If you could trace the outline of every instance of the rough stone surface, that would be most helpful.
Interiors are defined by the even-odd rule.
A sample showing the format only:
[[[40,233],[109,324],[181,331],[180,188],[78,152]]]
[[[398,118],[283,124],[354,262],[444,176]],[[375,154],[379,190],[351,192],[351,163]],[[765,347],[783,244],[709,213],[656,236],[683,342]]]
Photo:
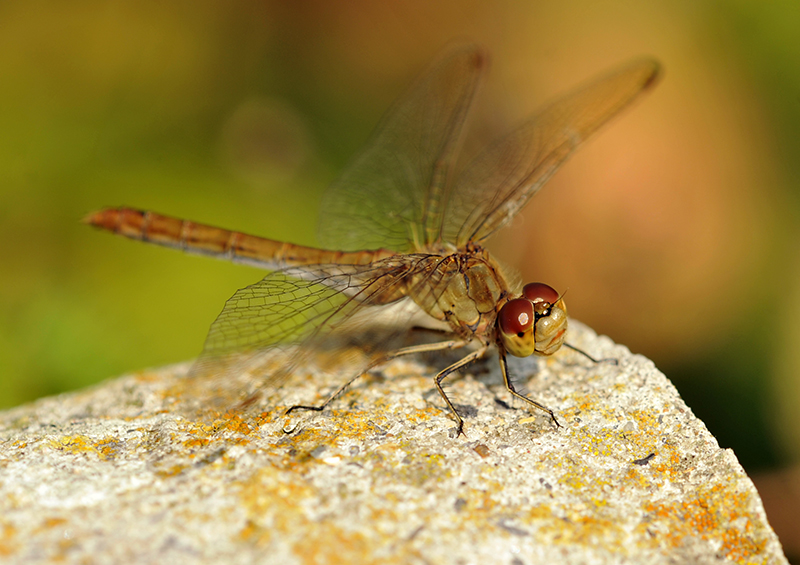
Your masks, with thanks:
[[[548,360],[518,360],[511,367],[530,395],[556,410],[562,429],[510,398],[501,383],[495,355],[472,366],[447,389],[465,417],[465,436],[453,437],[453,423],[429,377],[448,360],[436,355],[398,359],[353,385],[324,412],[283,416],[286,406],[299,402],[317,402],[332,390],[332,382],[300,375],[285,386],[278,405],[222,414],[211,420],[181,416],[173,408],[193,395],[196,387],[186,385],[187,364],[125,376],[85,391],[58,396],[0,413],[0,561],[11,563],[153,563],[576,563],[786,563],[757,493],[732,452],[721,448],[650,361],[573,322],[570,341],[593,354],[618,358],[619,364],[593,364],[568,350]]]

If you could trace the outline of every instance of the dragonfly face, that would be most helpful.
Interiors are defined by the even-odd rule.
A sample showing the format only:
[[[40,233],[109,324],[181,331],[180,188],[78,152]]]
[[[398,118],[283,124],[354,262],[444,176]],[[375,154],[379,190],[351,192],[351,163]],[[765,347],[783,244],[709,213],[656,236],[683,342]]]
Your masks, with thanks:
[[[529,283],[523,288],[522,297],[506,302],[500,309],[497,318],[498,339],[506,352],[518,357],[526,357],[533,354],[545,356],[552,355],[563,345],[567,330],[567,313],[564,301],[553,288],[542,283]]]

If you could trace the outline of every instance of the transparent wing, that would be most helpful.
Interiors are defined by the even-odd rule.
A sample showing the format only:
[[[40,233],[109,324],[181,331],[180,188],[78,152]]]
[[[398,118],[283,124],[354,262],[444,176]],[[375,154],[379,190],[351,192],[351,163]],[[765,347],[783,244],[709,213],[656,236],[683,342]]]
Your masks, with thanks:
[[[203,351],[190,372],[191,376],[214,375],[229,375],[239,371],[249,363],[250,358],[258,356],[268,349],[309,342],[344,328],[348,320],[367,306],[389,305],[405,297],[403,280],[407,273],[418,268],[425,256],[405,255],[401,257],[392,257],[367,265],[316,265],[273,272],[257,283],[239,290],[227,301],[222,311],[210,328]],[[266,378],[267,383],[277,386],[288,371],[280,371]]]
[[[327,248],[348,251],[385,248],[402,252],[420,249],[423,243],[437,239],[441,229],[444,183],[456,153],[463,124],[481,76],[487,65],[487,55],[476,45],[463,45],[446,52],[436,60],[403,97],[399,99],[384,117],[366,147],[329,188],[323,198],[318,232],[321,243]]]
[[[656,61],[647,59],[633,62],[576,90],[557,101],[505,137],[491,145],[461,172],[453,185],[442,227],[443,240],[461,247],[470,241],[480,241],[489,236],[513,217],[555,172],[583,141],[655,83],[660,68]]]
[[[214,419],[216,414],[245,409],[263,396],[271,397],[298,366],[309,362],[310,350],[330,351],[333,345],[337,356],[379,355],[384,348],[391,346],[391,339],[408,326],[396,322],[408,322],[420,312],[406,300],[407,277],[426,272],[437,257],[420,253],[386,258],[367,265],[313,265],[273,272],[257,283],[237,291],[226,303],[222,311],[210,328],[202,353],[189,371],[189,377],[174,393],[177,411],[193,418],[206,414]],[[418,294],[437,292],[423,274],[422,288],[413,288]]]

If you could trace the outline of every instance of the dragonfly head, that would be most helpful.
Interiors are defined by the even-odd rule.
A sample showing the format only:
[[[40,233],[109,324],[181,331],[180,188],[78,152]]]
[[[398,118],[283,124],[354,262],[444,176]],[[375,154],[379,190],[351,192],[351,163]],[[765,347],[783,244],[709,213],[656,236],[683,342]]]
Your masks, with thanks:
[[[567,328],[567,312],[563,298],[551,287],[542,283],[528,283],[524,288],[520,298],[510,300],[503,305],[498,312],[497,321],[500,340],[508,353],[518,357],[526,357],[533,354],[545,356],[555,353],[564,342]]]

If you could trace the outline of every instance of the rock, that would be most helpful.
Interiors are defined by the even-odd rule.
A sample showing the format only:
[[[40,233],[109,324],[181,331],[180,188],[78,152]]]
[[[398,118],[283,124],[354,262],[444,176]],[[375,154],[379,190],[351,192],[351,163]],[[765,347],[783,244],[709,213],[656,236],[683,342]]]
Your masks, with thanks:
[[[513,399],[503,387],[495,354],[468,367],[463,377],[452,377],[446,390],[465,419],[464,436],[454,437],[454,424],[430,378],[452,358],[451,353],[397,359],[355,383],[322,412],[283,414],[288,405],[322,401],[338,381],[310,377],[303,368],[267,403],[255,401],[248,408],[198,419],[184,408],[197,403],[203,385],[186,380],[187,364],[120,377],[88,390],[44,399],[0,414],[0,561],[14,563],[67,562],[319,563],[323,562],[482,563],[716,563],[724,559],[742,563],[787,563],[757,493],[731,450],[723,449],[679,397],[675,388],[650,362],[573,321],[570,341],[593,355],[617,358],[619,363],[593,363],[568,350],[548,359],[512,360],[511,368],[521,389],[555,410],[562,428]]]

